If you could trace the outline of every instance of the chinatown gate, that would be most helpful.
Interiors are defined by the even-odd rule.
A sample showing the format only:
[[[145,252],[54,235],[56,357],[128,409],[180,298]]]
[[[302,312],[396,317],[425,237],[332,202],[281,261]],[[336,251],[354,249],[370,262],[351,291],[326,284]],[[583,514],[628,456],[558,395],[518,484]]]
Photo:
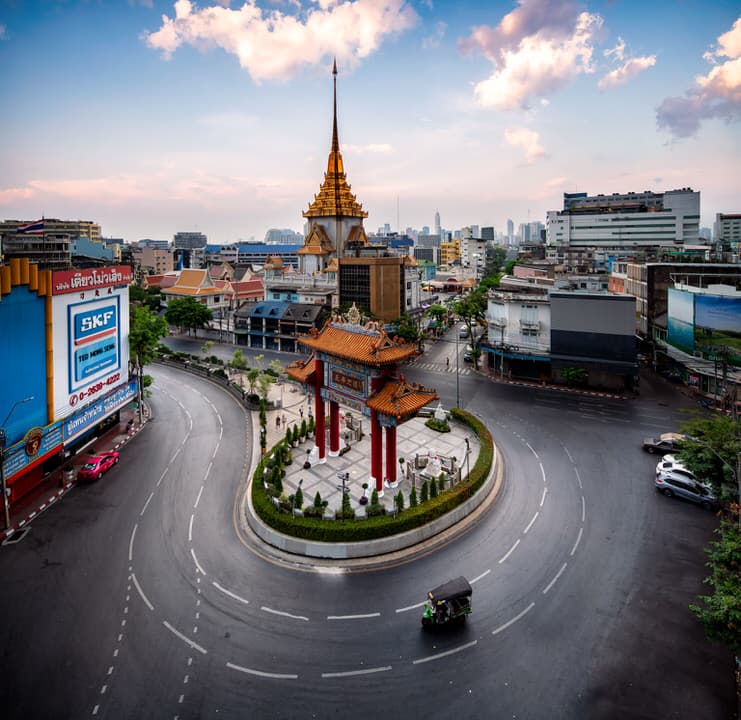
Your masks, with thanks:
[[[412,417],[424,406],[437,399],[436,391],[407,383],[403,375],[396,376],[397,366],[415,354],[415,347],[390,337],[374,323],[362,327],[358,322],[330,322],[323,329],[298,338],[298,343],[312,351],[311,358],[289,365],[285,370],[289,377],[300,382],[308,392],[313,393],[315,405],[315,454],[319,463],[326,462],[326,404],[329,403],[329,457],[337,457],[341,453],[340,403],[370,419],[371,443],[370,484],[383,496],[384,479],[389,487],[397,487],[396,427]],[[385,476],[383,470],[383,428],[386,436],[386,457]],[[353,308],[348,315],[351,320],[359,320],[359,312]]]

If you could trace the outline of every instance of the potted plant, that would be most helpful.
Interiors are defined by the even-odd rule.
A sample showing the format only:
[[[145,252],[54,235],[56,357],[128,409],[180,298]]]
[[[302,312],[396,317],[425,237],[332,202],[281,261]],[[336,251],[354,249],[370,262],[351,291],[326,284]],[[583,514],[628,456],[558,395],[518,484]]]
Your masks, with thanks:
[[[368,494],[369,496],[368,489],[368,483],[363,483],[362,485],[363,491],[363,495],[360,497],[359,502],[361,505],[365,505],[368,503],[369,499]]]

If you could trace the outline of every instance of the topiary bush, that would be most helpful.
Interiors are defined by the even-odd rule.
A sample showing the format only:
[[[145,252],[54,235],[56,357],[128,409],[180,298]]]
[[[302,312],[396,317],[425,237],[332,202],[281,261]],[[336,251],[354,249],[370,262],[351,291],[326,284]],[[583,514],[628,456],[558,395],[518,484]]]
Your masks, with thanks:
[[[447,421],[443,420],[438,420],[433,417],[428,419],[425,423],[427,427],[437,432],[446,433],[451,431],[450,427]]]

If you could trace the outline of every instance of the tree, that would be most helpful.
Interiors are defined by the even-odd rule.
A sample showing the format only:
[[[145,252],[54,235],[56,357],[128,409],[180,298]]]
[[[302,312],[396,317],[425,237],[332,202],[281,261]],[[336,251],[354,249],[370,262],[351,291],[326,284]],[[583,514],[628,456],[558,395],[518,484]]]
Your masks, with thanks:
[[[237,349],[238,350],[234,350],[229,366],[235,370],[245,370],[248,365],[245,356],[241,350]]]
[[[292,439],[294,444],[298,446],[299,440],[299,429],[297,425],[294,425],[292,431]]]
[[[437,482],[435,477],[430,478],[430,498],[436,498],[438,494]]]
[[[306,438],[307,434],[307,424],[306,419],[302,419],[301,421],[300,430],[300,435],[302,439]]]
[[[713,594],[697,597],[702,605],[691,604],[690,609],[704,625],[708,639],[720,641],[727,645],[736,656],[741,655],[741,529],[735,524],[724,521],[716,531],[720,539],[712,542],[706,552],[711,560],[707,564],[713,573],[703,581],[713,588]]]
[[[281,474],[281,468],[277,463],[272,470],[271,480],[276,492],[279,494],[283,492],[283,488]]]
[[[137,285],[129,285],[129,303],[146,307],[155,313],[159,310],[161,302],[161,295],[159,288],[153,287],[145,289]]]
[[[285,441],[287,445],[292,445],[293,443],[293,435],[292,430],[289,426],[286,430],[286,432]]]
[[[397,510],[400,514],[404,509],[404,498],[403,494],[400,490],[395,497],[394,502]]]
[[[416,342],[419,337],[419,331],[417,325],[409,315],[405,313],[392,323],[396,328],[395,334],[407,342],[412,343]]]
[[[257,368],[250,368],[247,372],[247,378],[249,386],[250,392],[254,393],[255,384],[260,376],[260,370]]]
[[[261,401],[266,402],[267,400],[270,386],[274,383],[274,378],[264,373],[260,373],[257,379],[255,384],[257,385],[258,393],[261,399]]]
[[[479,287],[474,290],[457,301],[454,306],[454,311],[466,324],[472,344],[474,340],[474,327],[480,323],[485,322],[488,301],[486,292]],[[475,367],[477,367],[477,358],[473,358]]]
[[[190,333],[191,328],[197,337],[197,330],[206,326],[207,323],[212,320],[213,314],[205,305],[191,297],[173,299],[169,301],[165,314],[167,322],[180,328],[187,328]]]
[[[208,340],[206,341],[205,341],[201,349],[201,351],[204,356],[208,356],[210,353],[214,345],[213,341]]]
[[[294,505],[295,509],[301,510],[303,506],[303,494],[300,485],[297,488],[294,498]]]
[[[424,504],[424,503],[428,501],[429,497],[429,485],[427,480],[422,482],[420,497],[420,502]]]
[[[416,491],[416,487],[413,487],[409,494],[409,508],[413,508],[417,507],[418,503]]]
[[[168,334],[167,322],[161,317],[156,315],[146,307],[140,306],[131,306],[130,313],[129,346],[131,361],[138,378],[138,393],[139,421],[142,422],[143,374],[143,367],[152,362],[155,356],[155,351],[160,339]]]

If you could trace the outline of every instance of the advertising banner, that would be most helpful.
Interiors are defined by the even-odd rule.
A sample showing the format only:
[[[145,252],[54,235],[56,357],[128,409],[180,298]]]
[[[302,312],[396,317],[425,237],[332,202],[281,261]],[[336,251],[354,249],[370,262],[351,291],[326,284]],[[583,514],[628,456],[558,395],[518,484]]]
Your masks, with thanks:
[[[34,465],[40,462],[61,449],[62,445],[62,428],[61,421],[43,428],[39,427],[30,429],[21,441],[10,447],[5,451],[4,468],[5,476],[8,481],[15,475],[22,471],[28,470]]]
[[[64,439],[66,443],[85,432],[137,396],[137,382],[133,381],[98,400],[91,403],[83,409],[67,417],[64,422]]]
[[[52,286],[52,294],[57,295],[118,286],[127,286],[133,282],[133,276],[132,269],[128,266],[117,266],[113,267],[79,269],[64,271],[57,271],[53,273]]]
[[[128,363],[129,359],[128,340],[129,329],[128,286],[119,289],[113,286],[73,293],[63,293],[52,297],[54,352],[54,403],[55,419],[63,419],[119,386],[128,384]]]

